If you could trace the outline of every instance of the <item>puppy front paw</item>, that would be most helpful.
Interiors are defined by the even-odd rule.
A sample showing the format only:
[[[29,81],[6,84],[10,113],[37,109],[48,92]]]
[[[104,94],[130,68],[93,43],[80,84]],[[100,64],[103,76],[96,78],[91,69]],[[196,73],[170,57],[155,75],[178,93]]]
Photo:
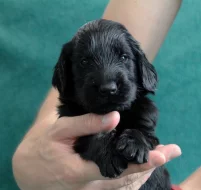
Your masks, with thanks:
[[[149,146],[145,138],[141,132],[137,130],[131,129],[127,129],[121,134],[118,140],[116,145],[116,149],[120,155],[124,157],[128,162],[130,162],[138,164],[146,163],[148,160]]]
[[[100,134],[95,137],[98,137],[100,148],[96,151],[98,151],[95,157],[95,161],[99,168],[102,175],[102,176],[110,178],[115,178],[119,176],[127,167],[128,166],[128,162],[118,154],[114,147],[114,143],[116,138],[116,131],[114,130],[109,133],[104,134],[100,135]]]
[[[96,135],[87,136],[81,137],[77,140],[74,147],[75,151],[75,152],[79,153],[82,158],[86,160],[90,160],[96,163],[102,175],[102,176],[112,178],[118,177],[127,167],[128,163],[124,158],[119,155],[115,148],[116,137],[116,133],[115,130],[114,130],[109,133],[100,133]]]
[[[102,175],[102,176],[110,178],[115,178],[119,176],[127,167],[127,162],[121,158],[120,157],[119,155],[113,156],[106,155],[106,157],[105,158],[101,158],[100,161],[96,161],[96,163],[99,167],[100,171]]]

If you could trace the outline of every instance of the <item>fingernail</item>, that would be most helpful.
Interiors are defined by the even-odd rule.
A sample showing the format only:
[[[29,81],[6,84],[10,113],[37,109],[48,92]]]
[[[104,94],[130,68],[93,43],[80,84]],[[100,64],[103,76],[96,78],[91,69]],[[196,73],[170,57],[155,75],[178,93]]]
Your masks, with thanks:
[[[156,148],[165,147],[163,146],[165,145],[161,144],[156,147]]]
[[[111,123],[113,119],[111,116],[110,112],[109,114],[104,115],[102,119],[102,122],[103,126],[107,126],[107,125],[111,124]]]
[[[168,160],[166,161],[169,161],[176,157],[180,156],[182,153],[180,147],[176,146],[172,151],[172,153],[171,151],[168,157]]]

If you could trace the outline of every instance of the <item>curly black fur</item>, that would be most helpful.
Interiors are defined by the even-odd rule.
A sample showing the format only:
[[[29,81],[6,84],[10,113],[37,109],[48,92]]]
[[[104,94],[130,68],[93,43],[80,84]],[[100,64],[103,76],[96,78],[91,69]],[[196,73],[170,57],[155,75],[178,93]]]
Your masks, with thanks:
[[[122,24],[108,20],[100,19],[88,23],[81,27],[71,41],[64,45],[60,56],[55,68],[52,83],[58,90],[60,94],[60,100],[62,104],[59,108],[59,116],[77,116],[91,112],[98,114],[103,114],[112,111],[118,111],[121,117],[120,121],[116,129],[108,133],[103,133],[81,137],[76,142],[74,148],[76,152],[80,154],[83,159],[94,161],[99,167],[100,171],[103,176],[113,178],[119,176],[127,167],[129,163],[135,163],[139,164],[147,162],[148,156],[148,152],[158,145],[159,141],[155,134],[155,129],[157,121],[157,109],[155,105],[147,96],[149,93],[154,94],[157,83],[157,74],[153,66],[148,61],[137,41],[133,38]],[[170,190],[170,182],[167,170],[163,167],[160,167],[155,170],[150,178],[139,190]]]

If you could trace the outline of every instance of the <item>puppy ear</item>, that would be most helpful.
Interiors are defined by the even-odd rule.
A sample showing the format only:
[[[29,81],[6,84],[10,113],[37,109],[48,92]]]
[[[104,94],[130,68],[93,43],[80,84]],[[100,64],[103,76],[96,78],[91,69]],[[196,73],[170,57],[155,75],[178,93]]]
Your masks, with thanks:
[[[139,73],[139,77],[142,88],[146,91],[152,93],[154,93],[156,89],[156,87],[158,80],[157,74],[155,69],[153,65],[150,63],[149,62],[137,41],[130,35],[129,34],[129,39],[133,53],[136,58],[137,65]]]
[[[72,86],[72,64],[71,60],[72,52],[72,41],[71,41],[65,44],[64,45],[62,49],[58,60],[54,69],[54,72],[52,80],[52,85],[56,88],[57,88],[61,95],[62,94],[66,91],[66,89],[70,90]]]
[[[154,93],[156,89],[156,87],[158,80],[157,74],[155,69],[153,65],[150,63],[149,62],[140,47],[139,48],[138,53],[138,57],[137,59],[139,67],[140,75],[143,88],[147,91],[151,93]]]

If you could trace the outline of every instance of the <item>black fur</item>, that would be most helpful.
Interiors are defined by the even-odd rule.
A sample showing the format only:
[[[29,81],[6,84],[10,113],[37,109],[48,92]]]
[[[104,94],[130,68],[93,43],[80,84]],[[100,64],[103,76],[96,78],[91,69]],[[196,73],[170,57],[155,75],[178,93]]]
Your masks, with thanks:
[[[60,100],[62,104],[59,108],[59,116],[76,116],[92,112],[92,113],[103,114],[112,111],[119,111],[121,118],[117,128],[111,132],[81,137],[76,142],[74,148],[76,152],[80,154],[83,159],[94,161],[99,167],[100,171],[103,176],[113,178],[119,176],[127,167],[129,163],[135,163],[139,164],[147,162],[149,149],[151,150],[160,143],[155,135],[155,129],[157,121],[157,109],[153,102],[146,96],[150,93],[154,94],[157,83],[157,74],[153,66],[148,61],[136,40],[131,36],[124,26],[116,22],[102,19],[90,22],[80,28],[72,40],[64,45],[59,60],[55,67],[52,83],[58,90],[60,94]],[[139,190],[170,190],[170,182],[167,170],[163,166],[155,170],[150,178]]]

